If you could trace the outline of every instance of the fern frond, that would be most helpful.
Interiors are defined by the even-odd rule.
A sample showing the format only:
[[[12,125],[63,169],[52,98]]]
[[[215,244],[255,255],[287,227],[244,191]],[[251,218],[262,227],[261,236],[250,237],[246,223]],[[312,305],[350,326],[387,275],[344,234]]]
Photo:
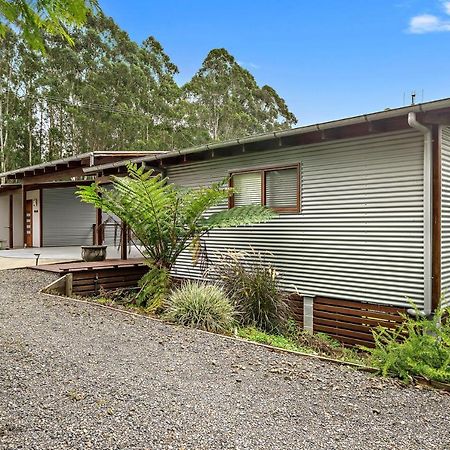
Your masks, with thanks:
[[[251,224],[265,222],[277,216],[277,214],[272,210],[266,207],[258,205],[247,205],[245,206],[241,206],[211,214],[209,217],[204,219],[200,224],[204,229],[209,230],[219,228],[225,228]]]

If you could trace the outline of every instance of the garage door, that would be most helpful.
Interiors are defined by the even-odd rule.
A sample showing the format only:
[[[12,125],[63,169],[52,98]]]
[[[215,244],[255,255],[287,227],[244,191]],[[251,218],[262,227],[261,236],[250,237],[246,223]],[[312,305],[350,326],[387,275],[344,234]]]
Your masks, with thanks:
[[[93,225],[95,222],[95,208],[91,205],[81,202],[75,195],[77,188],[63,188],[43,189],[43,196],[42,220],[43,224],[43,242],[44,246],[68,246],[91,245],[93,241]]]

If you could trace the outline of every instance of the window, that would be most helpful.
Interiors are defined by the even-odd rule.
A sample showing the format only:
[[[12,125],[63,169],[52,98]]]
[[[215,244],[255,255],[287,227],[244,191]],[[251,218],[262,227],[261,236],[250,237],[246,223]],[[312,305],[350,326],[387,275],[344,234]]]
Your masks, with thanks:
[[[229,207],[257,204],[265,205],[279,212],[300,212],[300,164],[295,165],[269,168],[253,169],[238,171],[233,171],[230,175],[230,184],[236,191],[230,200]]]

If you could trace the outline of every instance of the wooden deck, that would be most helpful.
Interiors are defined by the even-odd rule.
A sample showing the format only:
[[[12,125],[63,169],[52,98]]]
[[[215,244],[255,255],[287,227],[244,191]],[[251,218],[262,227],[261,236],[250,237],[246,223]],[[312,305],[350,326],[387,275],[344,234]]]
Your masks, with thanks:
[[[122,288],[133,288],[137,286],[140,279],[148,270],[143,258],[125,260],[119,259],[114,259],[97,262],[88,262],[80,261],[63,263],[47,264],[33,267],[33,269],[55,273],[59,274],[66,279],[65,283],[70,283],[70,288],[66,288],[64,292],[68,292],[81,296],[99,295],[104,292]],[[70,274],[70,281],[67,280]]]
[[[143,257],[125,260],[119,259],[112,259],[103,261],[91,262],[80,261],[61,263],[44,264],[36,266],[31,266],[32,269],[56,273],[62,273],[62,274],[86,271],[123,268],[136,267],[145,266]]]

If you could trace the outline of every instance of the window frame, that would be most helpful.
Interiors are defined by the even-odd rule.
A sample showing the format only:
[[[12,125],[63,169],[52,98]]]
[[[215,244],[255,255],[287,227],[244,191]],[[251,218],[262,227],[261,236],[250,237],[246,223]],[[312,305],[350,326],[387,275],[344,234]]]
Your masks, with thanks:
[[[267,206],[266,180],[268,172],[286,169],[297,169],[296,198],[296,205],[287,207],[269,207],[273,210],[280,213],[300,213],[301,209],[301,164],[299,161],[298,163],[290,164],[267,166],[263,166],[248,168],[229,170],[229,187],[233,189],[233,176],[236,175],[251,173],[260,173],[261,179],[261,205]],[[234,207],[234,194],[228,198],[228,208],[230,209]]]

